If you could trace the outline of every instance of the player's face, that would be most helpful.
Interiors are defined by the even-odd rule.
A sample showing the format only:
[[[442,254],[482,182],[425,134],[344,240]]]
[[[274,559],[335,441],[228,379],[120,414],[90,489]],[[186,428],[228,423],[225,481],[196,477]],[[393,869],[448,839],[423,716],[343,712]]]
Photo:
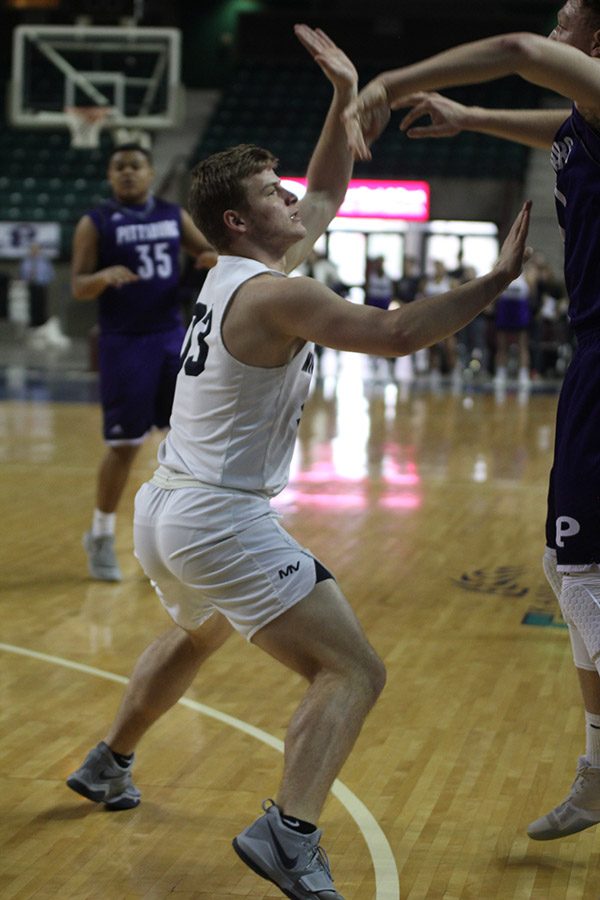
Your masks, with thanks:
[[[154,175],[153,169],[144,153],[136,150],[115,153],[111,159],[108,170],[108,179],[114,195],[120,202],[137,203],[144,203],[148,196]]]
[[[589,11],[582,4],[582,0],[568,0],[557,13],[557,24],[549,37],[553,40],[567,44],[589,55],[591,52],[594,30]]]
[[[258,240],[280,240],[287,245],[305,237],[306,231],[299,215],[297,197],[282,186],[279,178],[273,170],[269,168],[246,179],[247,210],[244,217]]]

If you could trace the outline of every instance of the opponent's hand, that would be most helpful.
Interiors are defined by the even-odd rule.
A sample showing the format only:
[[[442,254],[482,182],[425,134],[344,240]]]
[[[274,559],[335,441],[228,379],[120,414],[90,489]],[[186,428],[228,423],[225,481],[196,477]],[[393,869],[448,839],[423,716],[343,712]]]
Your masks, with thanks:
[[[502,246],[498,259],[493,268],[495,271],[499,271],[506,275],[509,283],[516,279],[521,272],[525,261],[532,255],[532,249],[526,245],[528,232],[531,207],[531,201],[526,201],[514,222]]]
[[[419,92],[396,99],[392,104],[392,109],[402,109],[408,107],[412,107],[402,120],[399,127],[409,138],[432,138],[453,137],[460,133],[465,126],[468,114],[466,107],[435,92]],[[413,123],[425,115],[430,116],[430,124],[412,127]]]
[[[356,68],[344,52],[320,29],[313,29],[304,24],[296,24],[294,28],[296,36],[322,70],[334,87],[340,90],[349,88],[355,90],[358,83],[358,74]]]
[[[386,88],[382,81],[376,78],[370,82],[346,108],[341,116],[346,131],[349,149],[356,160],[371,160],[370,146],[386,127],[389,121],[391,107]]]
[[[141,277],[123,265],[115,265],[102,270],[102,274],[104,278],[107,287],[120,287],[126,284],[139,281]]]

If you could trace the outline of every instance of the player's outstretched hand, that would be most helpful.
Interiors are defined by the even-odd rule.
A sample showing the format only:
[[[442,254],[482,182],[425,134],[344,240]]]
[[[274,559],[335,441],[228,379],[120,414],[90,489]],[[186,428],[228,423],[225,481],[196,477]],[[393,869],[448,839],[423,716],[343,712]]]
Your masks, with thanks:
[[[468,108],[435,92],[419,92],[396,99],[392,105],[392,109],[400,109],[411,107],[410,111],[405,115],[400,124],[400,130],[405,132],[409,138],[433,138],[452,137],[458,134],[466,127],[468,115]],[[414,122],[427,115],[431,122],[418,126],[412,127]]]
[[[313,29],[304,24],[296,24],[294,28],[296,36],[317,63],[334,86],[339,89],[355,89],[358,83],[358,74],[354,65],[344,52],[332,41],[327,34],[320,29]]]
[[[370,145],[383,130],[389,121],[391,107],[386,88],[382,81],[376,78],[370,82],[346,108],[342,115],[342,120],[346,130],[348,145],[354,158],[358,160],[371,160]]]
[[[507,279],[507,284],[516,279],[520,273],[524,263],[532,255],[532,250],[526,243],[528,232],[531,207],[531,201],[526,201],[514,222],[503,244],[497,261],[493,269],[502,273]]]

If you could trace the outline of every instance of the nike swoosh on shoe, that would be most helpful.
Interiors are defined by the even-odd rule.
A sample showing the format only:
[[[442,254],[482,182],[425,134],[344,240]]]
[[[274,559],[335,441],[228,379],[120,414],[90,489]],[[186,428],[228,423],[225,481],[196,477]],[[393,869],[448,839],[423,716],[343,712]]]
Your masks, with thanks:
[[[286,869],[291,870],[295,868],[298,862],[299,856],[293,857],[289,857],[280,843],[270,822],[267,822],[277,853],[282,864]]]

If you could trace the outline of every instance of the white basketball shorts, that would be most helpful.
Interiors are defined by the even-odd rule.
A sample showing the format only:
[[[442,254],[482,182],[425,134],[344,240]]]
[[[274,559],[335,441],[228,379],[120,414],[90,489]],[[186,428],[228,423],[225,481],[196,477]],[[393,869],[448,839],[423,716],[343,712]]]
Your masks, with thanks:
[[[318,580],[331,575],[283,529],[267,499],[249,493],[199,486],[165,489],[151,483],[145,483],[135,497],[134,534],[135,554],[153,585],[163,605],[174,621],[186,630],[195,630],[216,610],[222,613],[237,631],[250,640],[254,633],[309,594]],[[326,574],[318,578],[317,567]]]

